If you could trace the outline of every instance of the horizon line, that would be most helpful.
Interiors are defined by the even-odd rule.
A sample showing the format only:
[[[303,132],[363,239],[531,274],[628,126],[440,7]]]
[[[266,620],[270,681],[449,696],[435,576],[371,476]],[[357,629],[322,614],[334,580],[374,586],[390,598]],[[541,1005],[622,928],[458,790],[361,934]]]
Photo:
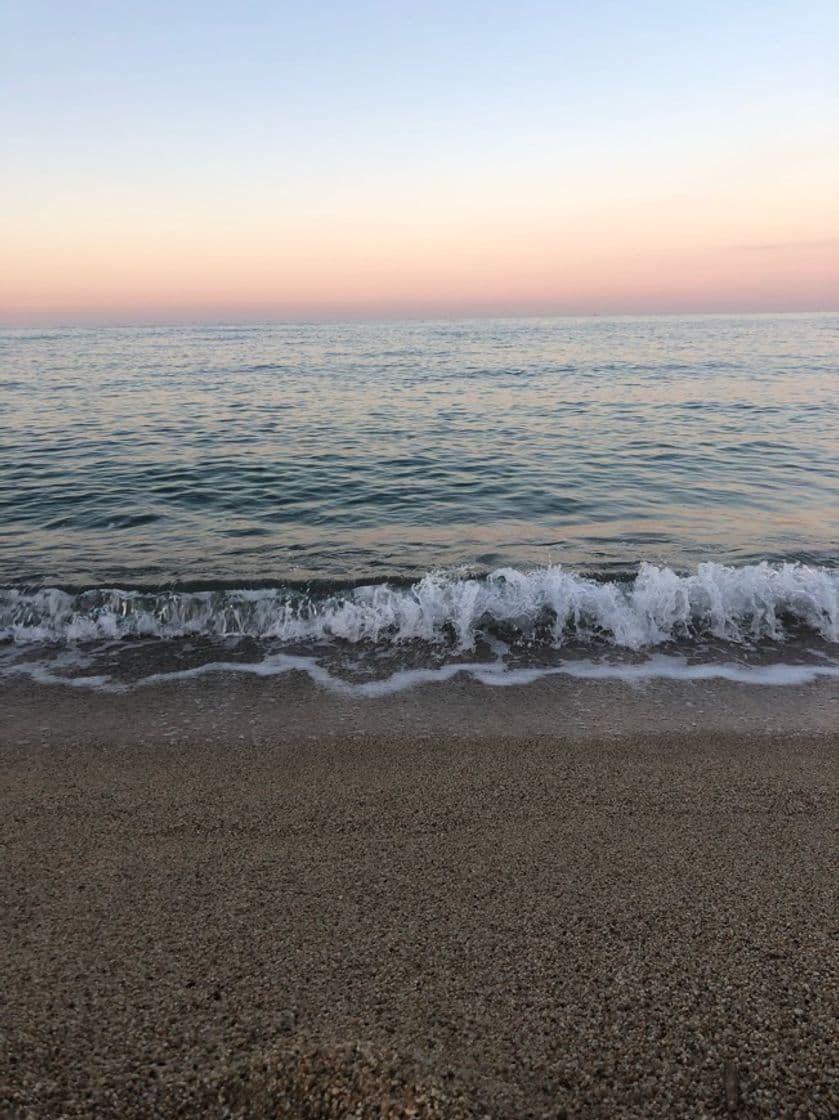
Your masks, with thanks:
[[[590,312],[554,311],[478,312],[398,313],[257,317],[202,317],[131,319],[90,319],[72,318],[56,320],[36,319],[12,322],[0,319],[0,330],[123,329],[131,328],[226,327],[376,323],[558,319],[735,318],[799,317],[839,314],[839,305],[830,307],[794,308],[779,310],[755,309],[686,310],[614,311]]]

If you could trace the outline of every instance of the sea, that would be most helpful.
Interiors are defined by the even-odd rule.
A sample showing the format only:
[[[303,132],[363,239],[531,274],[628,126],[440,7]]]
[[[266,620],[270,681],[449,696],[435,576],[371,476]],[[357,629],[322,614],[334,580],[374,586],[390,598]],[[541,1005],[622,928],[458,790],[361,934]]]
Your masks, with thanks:
[[[323,688],[372,697],[466,674],[490,687],[524,684],[547,675],[626,680],[723,678],[763,686],[797,685],[839,673],[839,314],[610,317],[5,329],[0,332],[0,678],[23,677],[66,687],[124,691],[182,678],[250,673],[271,679],[304,672]]]

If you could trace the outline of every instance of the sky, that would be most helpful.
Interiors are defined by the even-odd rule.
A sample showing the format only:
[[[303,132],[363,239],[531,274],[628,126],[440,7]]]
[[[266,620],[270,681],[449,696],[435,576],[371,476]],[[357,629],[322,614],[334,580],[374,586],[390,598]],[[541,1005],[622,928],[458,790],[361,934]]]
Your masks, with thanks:
[[[690,2],[359,0],[223,4],[0,0],[0,323],[9,324],[302,319],[401,316],[839,310],[839,5],[833,0]]]

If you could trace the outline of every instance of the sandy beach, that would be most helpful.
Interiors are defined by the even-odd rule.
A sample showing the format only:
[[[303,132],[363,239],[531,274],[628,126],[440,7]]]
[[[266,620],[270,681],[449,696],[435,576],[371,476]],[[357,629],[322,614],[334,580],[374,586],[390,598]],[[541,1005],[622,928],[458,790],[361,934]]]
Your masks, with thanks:
[[[829,1117],[837,1114],[837,765],[839,689],[834,681],[790,690],[666,682],[641,688],[553,679],[527,688],[491,689],[460,681],[372,702],[331,696],[304,679],[273,682],[226,676],[113,695],[13,681],[3,685],[0,742],[2,781],[0,1115],[7,1117],[437,1116],[548,1117]]]

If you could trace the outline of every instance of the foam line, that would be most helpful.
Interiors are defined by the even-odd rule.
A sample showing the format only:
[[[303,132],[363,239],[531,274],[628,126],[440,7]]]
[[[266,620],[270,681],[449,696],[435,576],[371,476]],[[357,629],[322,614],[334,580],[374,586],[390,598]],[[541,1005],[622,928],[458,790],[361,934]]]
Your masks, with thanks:
[[[435,668],[400,670],[382,679],[356,683],[337,677],[311,658],[275,654],[256,662],[210,662],[187,669],[154,673],[130,683],[120,682],[107,675],[69,676],[51,671],[48,666],[38,662],[19,663],[6,668],[0,676],[24,675],[40,683],[111,692],[121,692],[219,674],[248,674],[263,677],[281,676],[293,672],[302,672],[321,688],[356,698],[384,697],[426,684],[442,684],[462,674],[489,687],[523,687],[543,678],[561,676],[584,680],[613,681],[631,685],[663,680],[686,682],[722,680],[745,685],[768,687],[804,686],[821,679],[839,679],[839,664],[792,664],[778,663],[752,666],[733,663],[690,664],[683,658],[658,655],[643,662],[626,665],[588,661],[567,662],[557,666],[511,669],[501,661],[486,663],[453,663]]]

